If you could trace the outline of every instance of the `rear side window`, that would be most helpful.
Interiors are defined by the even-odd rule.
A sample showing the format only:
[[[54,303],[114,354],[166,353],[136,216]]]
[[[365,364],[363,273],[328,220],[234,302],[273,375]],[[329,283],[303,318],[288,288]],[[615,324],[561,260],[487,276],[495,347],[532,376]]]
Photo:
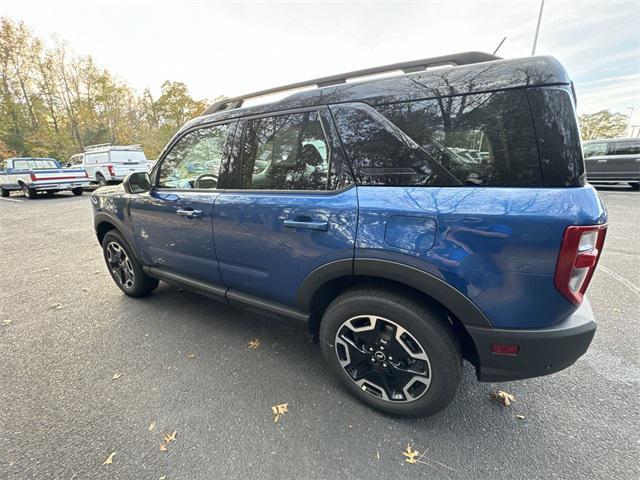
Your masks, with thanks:
[[[289,190],[327,190],[330,152],[318,113],[312,111],[254,119],[248,122],[245,139],[242,167],[242,189]]]
[[[618,142],[614,143],[613,148],[613,154],[618,155],[633,155],[640,154],[640,141],[627,141],[625,142]]]
[[[96,154],[92,154],[86,155],[86,162],[84,163],[91,164],[98,164],[107,163],[108,159],[108,153],[100,153]]]
[[[373,185],[443,185],[498,186],[536,186],[541,184],[540,166],[534,130],[525,91],[504,91],[382,105],[375,108],[385,117],[376,125],[345,125],[344,121],[337,120],[341,136],[348,129],[359,131],[357,135],[348,135],[345,147],[362,184]],[[394,148],[391,137],[396,137],[395,143],[404,144],[400,149]]]

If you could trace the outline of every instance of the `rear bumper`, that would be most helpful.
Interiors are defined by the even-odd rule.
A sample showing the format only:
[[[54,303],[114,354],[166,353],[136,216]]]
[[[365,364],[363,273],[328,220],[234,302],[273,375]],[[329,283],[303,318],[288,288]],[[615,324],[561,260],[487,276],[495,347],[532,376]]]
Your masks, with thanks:
[[[467,326],[467,329],[475,344],[478,357],[476,366],[478,379],[482,381],[507,381],[546,375],[567,368],[586,352],[595,334],[596,324],[588,299],[585,298],[579,309],[562,322],[549,328],[530,330],[501,329]],[[518,355],[504,355],[492,353],[490,347],[492,343],[520,345]]]
[[[90,185],[90,179],[82,179],[80,180],[73,180],[68,182],[51,184],[44,183],[40,184],[33,184],[29,186],[38,191],[42,190],[51,191],[57,190],[58,191],[63,190],[67,190],[82,187],[86,187]]]

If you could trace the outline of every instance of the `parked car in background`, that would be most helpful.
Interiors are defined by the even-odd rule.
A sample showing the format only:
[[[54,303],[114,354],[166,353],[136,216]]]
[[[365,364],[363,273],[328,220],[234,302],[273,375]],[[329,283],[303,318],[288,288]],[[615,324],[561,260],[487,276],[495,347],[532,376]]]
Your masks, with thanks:
[[[589,140],[583,143],[583,151],[587,175],[587,180],[591,183],[615,183],[626,182],[635,189],[640,189],[640,139],[634,138],[619,138],[615,139]]]
[[[0,161],[0,196],[8,197],[11,191],[22,190],[27,198],[32,199],[36,197],[37,193],[45,193],[69,190],[75,195],[82,195],[84,187],[90,184],[87,172],[82,168],[63,168],[59,162],[52,158],[42,158],[23,157],[19,158],[10,158],[6,160]]]
[[[146,172],[150,171],[149,164],[143,150],[140,145],[117,146],[108,143],[89,146],[85,148],[85,152],[72,156],[68,162],[69,166],[84,168],[93,182],[103,186],[109,184],[121,182],[129,173],[138,172]]]
[[[215,103],[181,129],[166,147],[150,175],[144,172],[129,175],[122,185],[98,189],[92,196],[95,229],[111,278],[126,295],[140,297],[150,294],[162,280],[250,310],[257,310],[307,328],[319,342],[328,367],[353,395],[376,409],[395,415],[426,416],[443,409],[453,398],[462,375],[462,357],[474,364],[479,381],[505,381],[549,374],[567,368],[588,349],[597,325],[585,294],[603,248],[608,216],[595,190],[586,181],[571,82],[561,63],[549,56],[506,60],[485,53],[470,52],[336,75]],[[245,99],[304,86],[313,88],[265,105],[243,107]],[[398,76],[359,82],[347,80],[395,71]]]

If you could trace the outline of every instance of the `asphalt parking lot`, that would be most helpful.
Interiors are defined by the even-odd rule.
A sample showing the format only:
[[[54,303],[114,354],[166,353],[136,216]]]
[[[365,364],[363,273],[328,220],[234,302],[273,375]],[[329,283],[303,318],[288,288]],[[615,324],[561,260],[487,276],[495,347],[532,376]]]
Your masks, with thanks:
[[[15,194],[0,202],[0,479],[90,479],[335,478],[506,478],[597,478],[640,479],[640,247],[640,193],[619,186],[599,190],[611,216],[607,244],[588,295],[600,325],[590,351],[571,368],[551,376],[499,385],[517,397],[510,409],[491,403],[487,395],[497,384],[479,384],[468,364],[455,402],[446,411],[428,419],[397,419],[381,415],[350,398],[324,367],[318,346],[309,343],[304,333],[163,284],[147,299],[126,298],[110,279],[93,232],[89,198],[64,193],[32,201]],[[429,464],[408,464],[400,454],[408,443],[423,453]],[[275,424],[270,407],[287,402],[290,410]],[[175,432],[177,437],[161,452],[162,434]],[[257,349],[247,348],[253,338],[261,342]],[[102,465],[113,451],[112,464]]]

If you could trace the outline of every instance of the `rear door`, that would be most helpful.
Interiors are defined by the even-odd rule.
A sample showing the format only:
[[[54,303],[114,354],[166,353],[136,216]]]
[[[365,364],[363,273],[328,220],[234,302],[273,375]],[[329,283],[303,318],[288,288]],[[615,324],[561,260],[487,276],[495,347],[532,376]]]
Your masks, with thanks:
[[[632,180],[640,180],[640,140],[624,140],[611,143],[612,150],[607,163],[607,174],[608,178],[615,180],[627,181]]]
[[[229,289],[232,302],[234,293],[260,297],[295,309],[297,289],[306,276],[316,268],[331,261],[353,258],[357,218],[357,204],[356,191],[346,173],[341,151],[326,109],[281,114],[243,120],[244,131],[240,158],[234,160],[238,166],[230,169],[235,188],[220,193],[214,208],[214,229],[216,248],[223,281]]]
[[[607,180],[607,174],[608,150],[608,146],[607,142],[597,142],[593,143],[590,143],[583,146],[583,153],[585,161],[585,165],[588,181]]]
[[[130,196],[130,212],[136,241],[145,263],[165,273],[177,274],[190,279],[220,285],[221,281],[213,239],[212,218],[214,204],[220,192],[218,183],[219,173],[227,158],[228,139],[235,129],[235,122],[202,127],[187,132],[174,141],[154,171],[152,188],[149,192]]]

